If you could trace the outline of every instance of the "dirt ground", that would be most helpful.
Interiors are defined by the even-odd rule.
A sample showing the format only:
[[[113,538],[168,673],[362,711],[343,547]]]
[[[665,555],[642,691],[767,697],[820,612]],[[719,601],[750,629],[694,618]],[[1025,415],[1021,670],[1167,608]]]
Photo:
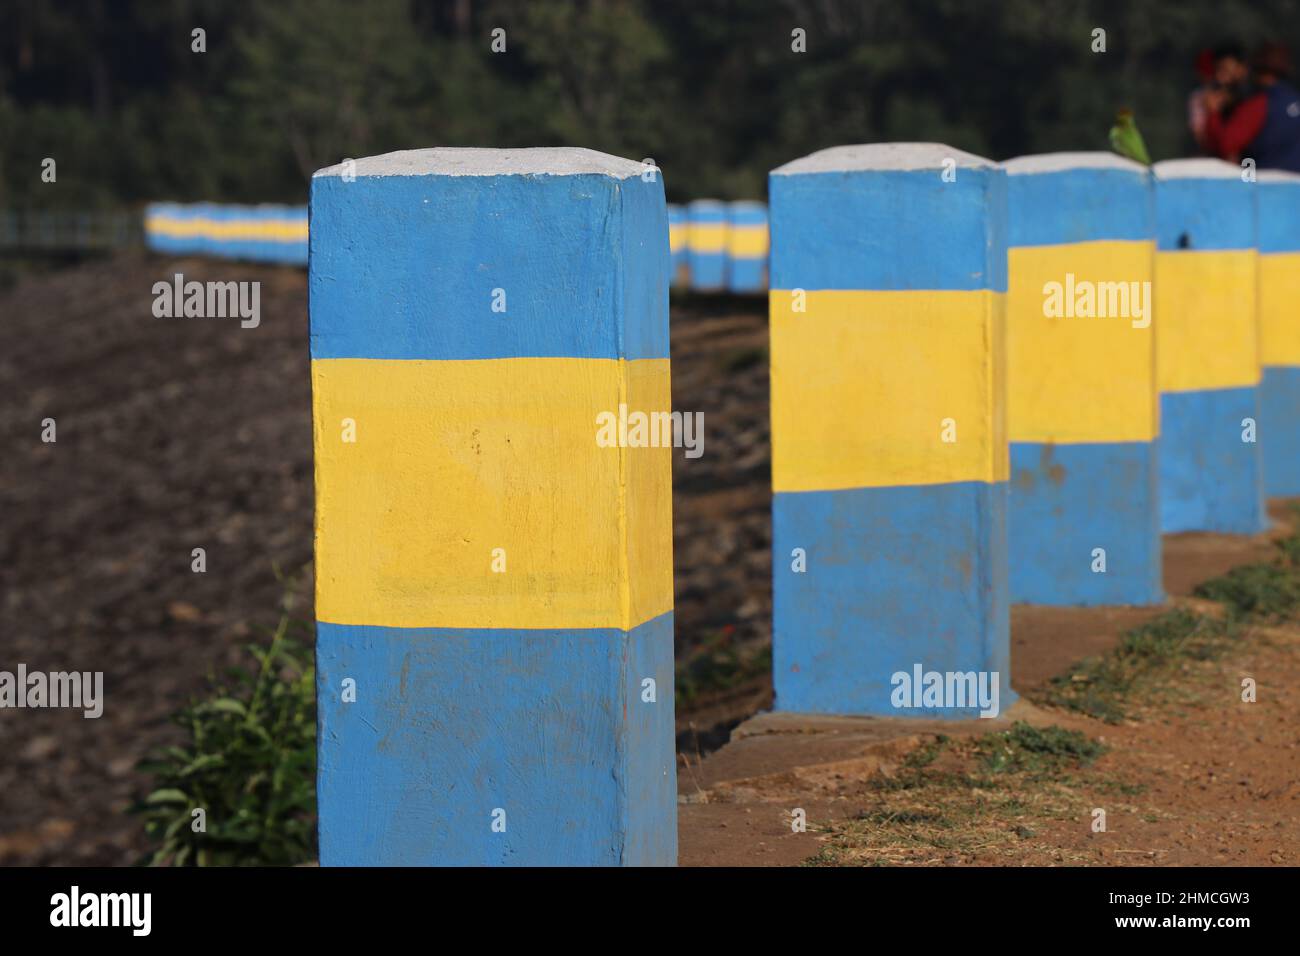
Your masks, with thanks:
[[[305,275],[300,270],[129,255],[26,278],[0,293],[0,436],[6,454],[0,488],[0,668],[103,670],[107,703],[99,721],[60,710],[0,711],[0,865],[133,863],[146,846],[138,823],[123,812],[149,785],[135,763],[177,733],[166,718],[276,621],[283,590],[275,568],[295,576],[301,616],[310,620],[312,476]],[[697,460],[673,459],[682,863],[868,862],[847,831],[874,795],[868,782],[877,769],[926,744],[924,728],[792,727],[769,715],[739,728],[736,741],[718,751],[738,724],[770,707],[770,546],[766,320],[764,300],[718,297],[675,301],[672,330],[674,408],[705,413],[705,453]],[[963,848],[951,862],[1278,862],[1296,862],[1296,734],[1277,714],[1297,712],[1294,636],[1282,630],[1221,667],[1253,668],[1270,676],[1258,706],[1240,713],[1215,698],[1132,725],[1092,727],[1087,718],[1029,715],[1104,735],[1113,748],[1089,770],[1110,779],[1145,779],[1145,795],[1112,805],[1112,830],[1101,843],[1076,829],[1076,807],[1055,823],[1033,822],[1036,838],[975,853]],[[1063,610],[1025,607],[1013,612],[1013,684],[1021,690],[1041,684],[1076,660],[1112,646],[1122,630],[1157,613],[1151,609]],[[247,331],[231,320],[162,320],[151,316],[152,284],[179,271],[188,279],[260,280],[262,325]],[[1174,596],[1231,566],[1269,556],[1268,540],[1185,535],[1166,541],[1166,583]],[[790,833],[789,806],[808,810],[809,833]],[[56,418],[58,443],[40,442],[41,421]],[[207,550],[207,572],[191,572],[191,549]]]
[[[768,714],[742,726],[739,738],[679,777],[681,865],[793,865],[810,861],[840,865],[1300,865],[1300,736],[1295,719],[1300,707],[1300,628],[1260,629],[1235,653],[1211,667],[1188,669],[1174,694],[1141,709],[1140,718],[1117,726],[1020,702],[991,726],[886,723],[875,727],[806,720],[783,723]],[[911,792],[885,787],[910,755],[942,733],[956,738],[1006,729],[1012,719],[1081,731],[1109,748],[1094,765],[1061,781],[992,783],[982,790],[921,789]],[[1240,678],[1255,676],[1262,687],[1257,703],[1242,703]],[[794,833],[791,824],[795,807],[807,813],[807,832]],[[1106,832],[1093,832],[1094,812],[1105,810]]]
[[[1129,718],[1118,725],[1035,703],[1048,681],[1081,659],[1111,651],[1124,631],[1150,620],[1168,608],[1075,609],[1017,606],[1012,611],[1012,684],[1024,697],[996,721],[943,721],[759,715],[738,726],[727,746],[702,758],[679,754],[679,824],[682,865],[719,866],[792,865],[1300,865],[1300,625],[1250,626],[1220,660],[1188,662],[1130,704]],[[1006,732],[1019,720],[1033,727],[1076,731],[1108,748],[1093,764],[1053,778],[986,775],[971,786],[970,743],[985,735]],[[1251,538],[1203,534],[1170,536],[1165,542],[1165,576],[1172,604],[1220,616],[1218,605],[1188,596],[1195,584],[1240,565],[1271,561],[1291,520],[1283,502],[1273,502],[1274,531]],[[955,739],[947,772],[927,778],[908,762],[941,737]],[[1242,702],[1242,679],[1258,681],[1258,700]],[[806,830],[794,832],[795,809],[805,813]],[[1094,832],[1095,812],[1105,811],[1105,832]]]

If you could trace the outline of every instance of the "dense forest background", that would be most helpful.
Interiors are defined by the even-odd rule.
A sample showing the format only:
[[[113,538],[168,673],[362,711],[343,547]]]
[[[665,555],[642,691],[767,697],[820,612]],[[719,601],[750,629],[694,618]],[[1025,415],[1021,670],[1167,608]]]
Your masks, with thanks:
[[[1300,40],[1300,0],[1094,0],[574,0],[259,0],[0,0],[0,207],[108,207],[154,199],[304,202],[311,170],[346,158],[430,145],[581,145],[661,165],[670,199],[763,197],[769,168],[828,145],[888,140],[935,140],[994,158],[1062,149],[1103,149],[1116,107],[1132,107],[1156,159],[1188,153],[1185,107],[1197,51],[1230,38],[1250,46],[1265,38]],[[42,158],[57,159],[57,189],[40,182]],[[191,52],[191,30],[206,30],[206,53]],[[793,29],[806,30],[807,53],[791,51]],[[491,52],[491,32],[506,30],[506,52]],[[1095,28],[1106,30],[1106,53],[1091,51]]]

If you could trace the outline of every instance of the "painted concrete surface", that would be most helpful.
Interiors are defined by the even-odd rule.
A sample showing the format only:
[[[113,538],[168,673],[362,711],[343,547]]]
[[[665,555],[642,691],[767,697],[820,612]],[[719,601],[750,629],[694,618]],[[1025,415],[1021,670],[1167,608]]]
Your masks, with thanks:
[[[1261,448],[1264,459],[1265,492],[1270,496],[1300,496],[1300,175],[1277,171],[1262,171],[1258,178],[1260,359],[1262,367],[1260,395]]]
[[[725,204],[715,200],[695,200],[688,205],[687,254],[691,289],[698,291],[721,291],[727,287],[727,217]]]
[[[999,673],[1003,702],[1009,702],[1005,508],[1007,468],[1003,347],[1006,276],[1006,176],[996,165],[938,144],[883,144],[826,150],[774,170],[770,178],[774,629],[774,676],[777,709],[812,713],[970,716],[970,707],[898,709],[891,678],[920,664],[924,670]]]
[[[1076,605],[1157,603],[1162,600],[1156,443],[1159,426],[1155,328],[1153,320],[1154,198],[1147,168],[1104,152],[1026,156],[1007,162],[1009,234],[1008,351],[1008,433],[1012,448],[1009,521],[1010,590],[1012,602]]]
[[[1157,247],[1155,281],[1155,317],[1160,343],[1157,353],[1157,376],[1161,394],[1160,488],[1163,531],[1216,531],[1246,534],[1262,531],[1266,524],[1259,415],[1260,343],[1257,304],[1257,184],[1242,181],[1239,167],[1212,160],[1176,160],[1155,164]],[[1249,441],[1252,421],[1256,425],[1254,441]]]
[[[760,292],[767,290],[767,262],[769,250],[768,218],[765,204],[751,201],[735,201],[727,205],[727,220],[728,288],[734,292]]]
[[[580,150],[424,150],[356,161],[354,180],[338,166],[313,178],[309,274],[316,481],[320,837],[325,865],[672,865],[676,852],[672,637],[671,448],[599,445],[596,416],[627,406],[648,413],[670,410],[667,319],[670,245],[662,182],[641,179],[641,164]]]

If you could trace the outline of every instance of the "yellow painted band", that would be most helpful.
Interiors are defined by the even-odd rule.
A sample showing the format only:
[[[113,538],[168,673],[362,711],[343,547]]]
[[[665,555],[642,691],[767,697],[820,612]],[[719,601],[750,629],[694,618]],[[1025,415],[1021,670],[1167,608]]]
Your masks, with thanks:
[[[1156,253],[1155,316],[1159,341],[1157,352],[1158,385],[1162,393],[1253,386],[1259,382],[1259,342],[1256,309],[1256,253],[1252,250],[1206,251],[1160,251]]]
[[[1300,253],[1260,254],[1258,261],[1259,275],[1260,348],[1261,364],[1271,366],[1300,366]]]
[[[685,225],[673,225],[669,227],[670,250],[676,252],[685,247],[687,228]]]
[[[630,628],[672,609],[671,448],[597,446],[597,415],[626,404],[630,410],[669,411],[671,397],[668,360],[514,358],[452,361],[328,359],[312,361],[316,487],[317,618],[328,623],[404,627],[495,628]],[[347,442],[347,419],[354,423],[354,442]]]
[[[730,256],[736,258],[760,258],[766,256],[769,251],[769,234],[767,226],[760,225],[756,226],[734,226],[730,227],[727,238],[727,251]]]
[[[728,227],[724,222],[715,224],[692,224],[688,226],[688,246],[693,252],[712,253],[724,252],[726,248],[726,238]]]
[[[304,220],[251,220],[171,219],[166,217],[154,216],[146,219],[146,228],[148,232],[180,238],[189,237],[204,237],[216,239],[251,239],[273,241],[306,241],[308,236],[308,223]]]
[[[1150,441],[1158,435],[1158,400],[1153,299],[1154,242],[1135,241],[1098,241],[1073,244],[1011,248],[1008,254],[1007,333],[1007,428],[1011,442],[1068,443]]]
[[[770,293],[773,486],[777,492],[1007,480],[1009,466],[1005,425],[1004,294],[990,291],[806,291],[774,290]]]

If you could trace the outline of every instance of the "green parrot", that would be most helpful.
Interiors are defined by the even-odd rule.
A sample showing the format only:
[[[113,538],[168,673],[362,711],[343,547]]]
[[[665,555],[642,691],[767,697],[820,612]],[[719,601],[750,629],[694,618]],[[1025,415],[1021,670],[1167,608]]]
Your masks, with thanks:
[[[1117,112],[1116,122],[1109,132],[1110,145],[1116,153],[1145,165],[1151,165],[1151,160],[1142,136],[1135,123],[1132,110],[1122,109]]]

